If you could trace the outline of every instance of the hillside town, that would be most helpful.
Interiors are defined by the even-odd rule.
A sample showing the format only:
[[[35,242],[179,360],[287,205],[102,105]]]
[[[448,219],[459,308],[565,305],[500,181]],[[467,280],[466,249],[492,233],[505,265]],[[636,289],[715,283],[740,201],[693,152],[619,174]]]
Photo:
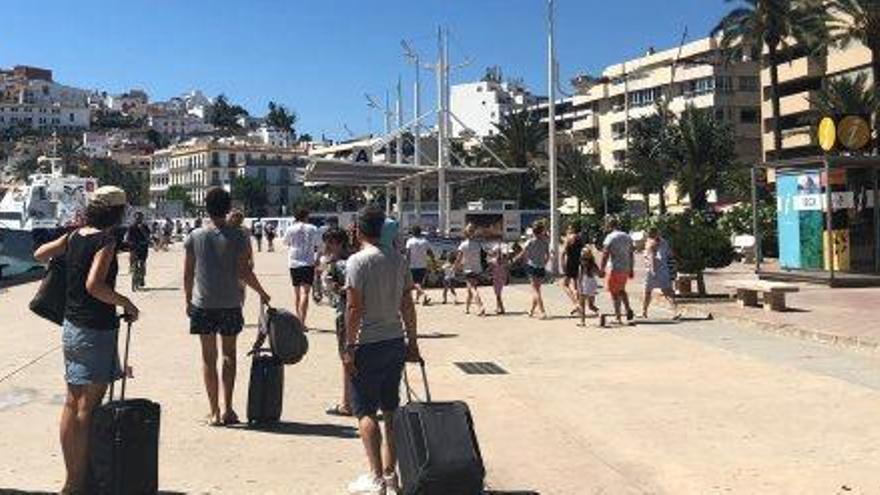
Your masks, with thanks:
[[[737,0],[599,3],[567,0],[468,3],[468,10],[449,2],[308,2],[259,8],[234,2],[192,0],[170,12],[141,1],[64,13],[83,21],[121,16],[151,25],[151,35],[108,29],[103,35],[144,62],[81,88],[110,56],[84,69],[11,30],[12,58],[0,47],[0,364],[0,494],[131,495],[170,493],[418,495],[660,494],[879,494],[880,333],[871,310],[880,289],[880,0]],[[159,69],[144,54],[178,62]],[[76,48],[113,44],[89,38]]]

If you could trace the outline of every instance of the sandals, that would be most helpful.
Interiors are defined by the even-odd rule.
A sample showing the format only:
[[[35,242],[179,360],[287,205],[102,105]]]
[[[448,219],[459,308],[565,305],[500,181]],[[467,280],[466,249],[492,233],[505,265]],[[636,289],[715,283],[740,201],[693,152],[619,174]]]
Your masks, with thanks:
[[[212,414],[207,414],[204,420],[205,425],[211,427],[219,427],[224,426],[224,422],[218,417],[216,417]]]
[[[340,404],[337,404],[330,408],[325,411],[327,415],[341,417],[352,417],[353,415],[351,411]]]
[[[240,420],[238,416],[234,411],[229,414],[225,414],[222,419],[222,425],[227,426],[239,424]]]

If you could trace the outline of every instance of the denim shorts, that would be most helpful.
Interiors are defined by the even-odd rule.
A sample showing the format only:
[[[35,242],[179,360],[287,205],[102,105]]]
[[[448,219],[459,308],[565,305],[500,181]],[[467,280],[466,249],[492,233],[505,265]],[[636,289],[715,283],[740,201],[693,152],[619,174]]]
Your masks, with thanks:
[[[122,377],[117,348],[118,329],[97,330],[77,326],[65,319],[62,326],[62,333],[63,351],[65,363],[65,378],[67,383],[73,385],[106,384]]]
[[[398,408],[400,401],[399,391],[406,354],[405,341],[401,338],[373,343],[359,345],[355,353],[354,363],[356,368],[356,374],[351,378],[352,390],[352,410],[355,417],[375,416],[378,410],[387,411],[393,411]]]

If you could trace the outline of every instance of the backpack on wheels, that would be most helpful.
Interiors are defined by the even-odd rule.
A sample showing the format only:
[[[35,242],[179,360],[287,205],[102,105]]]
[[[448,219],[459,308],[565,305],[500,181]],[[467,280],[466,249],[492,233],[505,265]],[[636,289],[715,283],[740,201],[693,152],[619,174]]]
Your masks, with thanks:
[[[267,306],[262,308],[259,322],[260,334],[255,349],[262,344],[263,337],[268,336],[271,353],[280,360],[283,365],[295,364],[301,361],[308,351],[309,346],[304,327],[297,317],[289,311],[283,309]]]
[[[476,436],[470,411],[466,403],[460,401],[446,402],[432,402],[426,376],[424,361],[420,365],[425,386],[426,402],[416,402],[412,400],[412,393],[404,370],[404,379],[409,402],[398,410],[394,417],[393,426],[403,493],[407,495],[474,495],[482,493],[484,488],[485,468]]]
[[[90,478],[91,488],[88,493],[100,495],[131,495],[154,494],[158,492],[158,458],[161,408],[159,404],[146,399],[125,399],[131,327],[130,321],[127,326],[121,392],[118,400],[113,400],[114,384],[110,385],[108,402],[95,409],[92,420],[90,452]]]

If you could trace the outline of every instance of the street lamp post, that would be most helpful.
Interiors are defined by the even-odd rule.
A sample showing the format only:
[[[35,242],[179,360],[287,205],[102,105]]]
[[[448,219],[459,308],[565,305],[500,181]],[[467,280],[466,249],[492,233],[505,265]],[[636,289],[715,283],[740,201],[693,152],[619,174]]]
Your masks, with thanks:
[[[556,61],[554,41],[554,0],[548,0],[548,84],[549,88],[548,115],[548,160],[550,187],[550,253],[551,273],[558,274],[559,226],[557,181],[557,168],[555,107],[557,74],[556,69]]]

